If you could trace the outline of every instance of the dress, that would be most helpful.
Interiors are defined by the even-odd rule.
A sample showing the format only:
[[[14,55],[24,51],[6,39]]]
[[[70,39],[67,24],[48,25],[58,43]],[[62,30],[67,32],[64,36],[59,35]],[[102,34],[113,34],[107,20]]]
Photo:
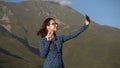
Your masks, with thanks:
[[[55,36],[55,41],[49,41],[45,38],[43,37],[42,39],[41,37],[39,43],[40,47],[39,45],[40,52],[40,56],[45,59],[43,66],[43,68],[64,68],[64,64],[62,58],[62,46],[64,42],[73,38],[74,38],[84,31],[88,26],[86,25],[84,25],[76,31],[67,35]]]

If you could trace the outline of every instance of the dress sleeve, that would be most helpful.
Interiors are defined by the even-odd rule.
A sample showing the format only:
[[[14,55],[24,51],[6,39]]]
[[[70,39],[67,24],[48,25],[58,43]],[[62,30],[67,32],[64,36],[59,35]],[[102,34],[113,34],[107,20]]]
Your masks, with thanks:
[[[63,35],[62,38],[63,42],[64,42],[73,38],[74,38],[80,34],[85,30],[87,30],[85,29],[89,26],[84,24],[83,26],[74,32],[67,35]]]
[[[40,44],[39,50],[40,48],[40,55],[42,58],[46,58],[49,51],[50,41],[45,41],[42,39],[40,39],[39,46]]]

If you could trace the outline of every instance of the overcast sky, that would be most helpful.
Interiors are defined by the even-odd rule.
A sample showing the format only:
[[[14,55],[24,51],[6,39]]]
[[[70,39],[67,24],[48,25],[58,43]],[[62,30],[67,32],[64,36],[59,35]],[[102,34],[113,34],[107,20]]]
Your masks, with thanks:
[[[64,5],[68,5],[70,6],[76,10],[83,14],[88,14],[86,15],[90,16],[91,19],[96,22],[102,25],[107,25],[115,27],[120,28],[120,0],[46,0],[49,1],[54,1],[58,2],[63,5],[66,4]],[[16,2],[23,1],[21,0],[8,0],[6,1],[11,1]]]

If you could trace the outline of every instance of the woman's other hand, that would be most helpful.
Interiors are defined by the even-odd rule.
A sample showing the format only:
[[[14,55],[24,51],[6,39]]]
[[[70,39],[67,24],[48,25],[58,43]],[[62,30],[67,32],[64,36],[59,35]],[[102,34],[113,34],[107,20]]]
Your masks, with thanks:
[[[85,15],[86,20],[85,18],[85,24],[88,25],[90,24],[90,20],[89,16]]]

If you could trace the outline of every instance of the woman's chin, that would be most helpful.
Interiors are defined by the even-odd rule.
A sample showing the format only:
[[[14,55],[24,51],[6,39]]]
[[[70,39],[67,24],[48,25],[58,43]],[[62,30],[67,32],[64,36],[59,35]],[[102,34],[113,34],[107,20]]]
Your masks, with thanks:
[[[56,32],[57,30],[58,29],[53,30]]]

